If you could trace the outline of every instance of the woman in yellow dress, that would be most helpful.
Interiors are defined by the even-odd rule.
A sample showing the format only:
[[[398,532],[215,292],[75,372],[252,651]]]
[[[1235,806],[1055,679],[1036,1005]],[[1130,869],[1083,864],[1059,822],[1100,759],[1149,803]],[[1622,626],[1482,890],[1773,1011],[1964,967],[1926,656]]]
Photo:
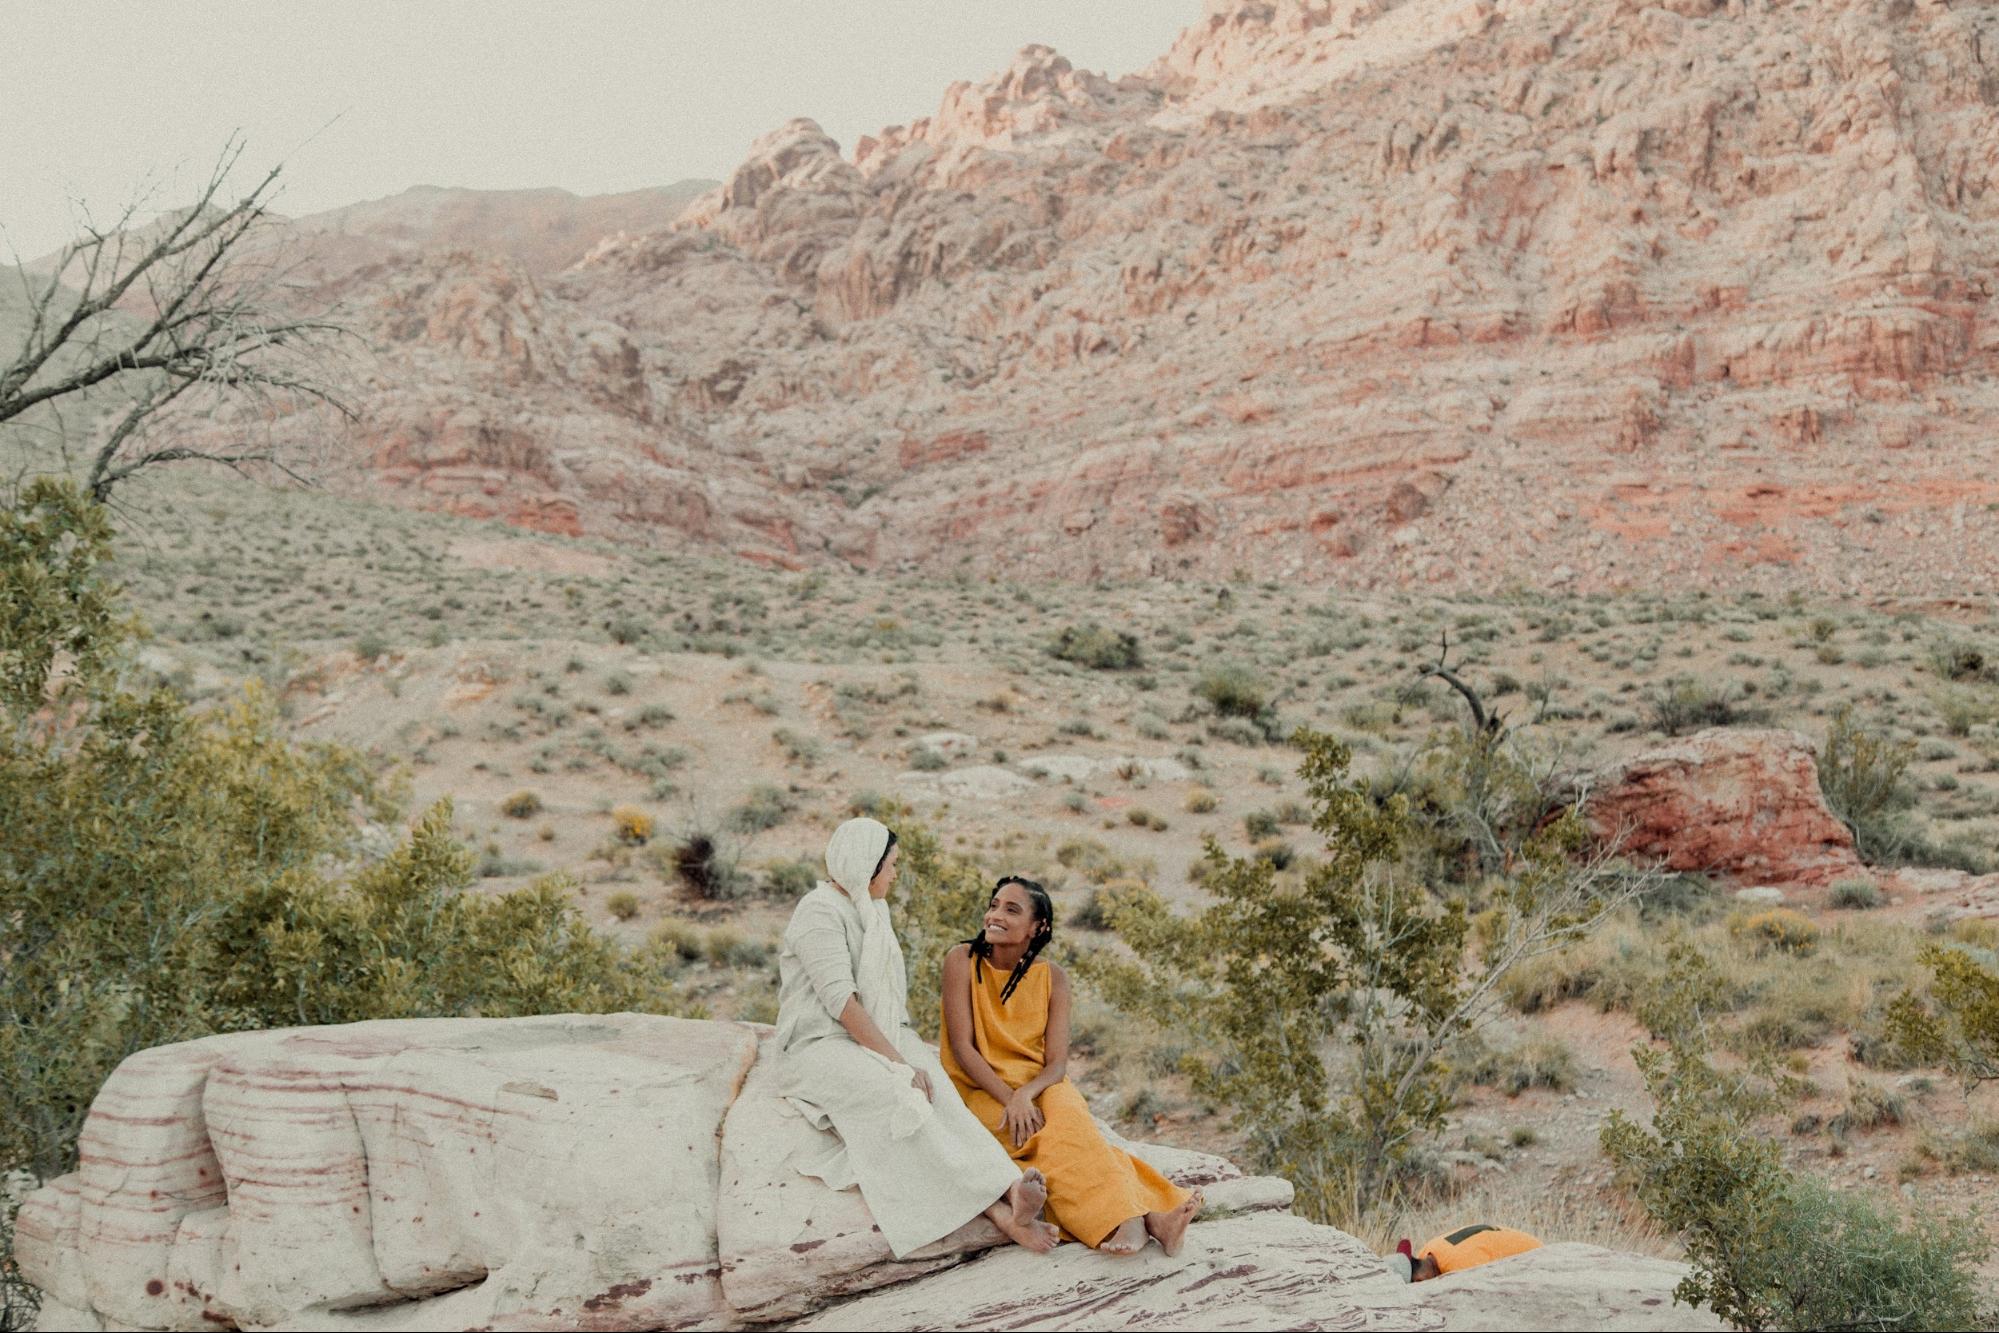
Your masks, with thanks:
[[[1068,1235],[1109,1254],[1135,1254],[1154,1238],[1169,1256],[1177,1255],[1203,1196],[1171,1184],[1157,1170],[1108,1143],[1092,1118],[1083,1097],[1066,1076],[1071,992],[1063,969],[1037,957],[1053,936],[1053,904],[1039,884],[1011,875],[997,882],[978,936],[951,949],[944,962],[942,1063],[965,1103],[1023,1169],[1038,1168],[1048,1187],[1045,1215]]]

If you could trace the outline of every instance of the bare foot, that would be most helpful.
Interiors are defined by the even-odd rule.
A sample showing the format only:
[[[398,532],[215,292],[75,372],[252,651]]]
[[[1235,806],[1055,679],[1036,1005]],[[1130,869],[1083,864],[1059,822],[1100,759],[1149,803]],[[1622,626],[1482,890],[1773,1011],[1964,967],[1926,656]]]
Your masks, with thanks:
[[[1134,1217],[1127,1220],[1099,1243],[1098,1248],[1101,1252],[1113,1255],[1124,1256],[1135,1254],[1144,1248],[1147,1242],[1148,1226],[1146,1217]]]
[[[1030,1168],[1023,1172],[1019,1180],[1009,1189],[1003,1201],[1011,1207],[1011,1218],[1016,1225],[1023,1226],[1039,1218],[1047,1197],[1046,1179],[1038,1168]]]
[[[1158,1241],[1168,1257],[1177,1256],[1184,1242],[1187,1228],[1204,1204],[1204,1194],[1196,1189],[1179,1207],[1169,1211],[1147,1213],[1144,1220],[1145,1230]]]
[[[1037,1254],[1049,1253],[1059,1242],[1061,1233],[1054,1225],[1037,1219],[1020,1222],[1016,1221],[1011,1207],[1003,1199],[987,1211],[987,1215],[1007,1238]]]

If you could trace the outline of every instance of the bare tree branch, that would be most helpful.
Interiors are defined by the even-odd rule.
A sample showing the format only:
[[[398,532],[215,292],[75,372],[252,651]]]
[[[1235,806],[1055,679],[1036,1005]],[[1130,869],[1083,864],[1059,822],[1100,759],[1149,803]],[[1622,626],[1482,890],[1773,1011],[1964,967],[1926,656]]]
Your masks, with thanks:
[[[150,231],[133,227],[138,207],[128,207],[108,230],[87,224],[82,237],[59,253],[45,281],[21,280],[29,305],[26,336],[11,359],[0,362],[0,425],[21,426],[36,407],[52,412],[68,399],[103,410],[98,386],[117,386],[125,401],[104,437],[91,448],[87,487],[102,504],[113,486],[149,466],[189,459],[220,463],[239,469],[256,462],[303,480],[275,446],[209,441],[241,435],[246,409],[262,401],[267,424],[302,406],[324,406],[349,419],[355,413],[323,378],[330,353],[345,329],[323,311],[300,309],[299,291],[259,232],[281,169],[274,167],[231,205],[218,204],[245,145],[235,138],[225,148],[191,206],[164,214]],[[59,423],[55,433],[66,456],[70,443]],[[174,440],[149,445],[148,438],[172,433]]]
[[[1447,629],[1441,633],[1439,658],[1437,662],[1420,673],[1419,678],[1435,677],[1441,679],[1464,698],[1471,712],[1474,733],[1496,737],[1503,729],[1504,718],[1495,712],[1489,715],[1478,693],[1457,675],[1448,665],[1449,644]]]

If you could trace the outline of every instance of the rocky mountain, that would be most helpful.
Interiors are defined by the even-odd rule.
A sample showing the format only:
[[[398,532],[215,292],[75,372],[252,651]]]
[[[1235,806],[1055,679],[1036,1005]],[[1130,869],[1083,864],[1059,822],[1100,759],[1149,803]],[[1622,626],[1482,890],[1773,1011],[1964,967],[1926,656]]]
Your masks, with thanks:
[[[562,189],[488,190],[419,186],[389,197],[299,218],[296,228],[312,237],[308,253],[331,269],[409,253],[473,250],[503,254],[534,274],[552,273],[577,261],[606,235],[622,231],[644,232],[669,227],[690,202],[716,184],[712,181],[688,180],[669,185],[610,195],[580,197]]]
[[[670,225],[618,225],[566,268],[549,270],[586,228],[528,241],[495,210],[436,206],[432,241],[318,273],[373,341],[360,483],[412,501],[548,528],[710,546],[761,560],[1065,577],[1256,574],[1350,585],[1786,588],[1918,598],[1986,590],[1999,572],[1992,276],[1999,255],[1999,9],[1945,0],[1215,0],[1152,67],[1113,81],[1033,46],[985,82],[953,84],[932,116],[840,148],[808,119],[782,125]],[[310,248],[347,232],[323,218],[299,230]]]

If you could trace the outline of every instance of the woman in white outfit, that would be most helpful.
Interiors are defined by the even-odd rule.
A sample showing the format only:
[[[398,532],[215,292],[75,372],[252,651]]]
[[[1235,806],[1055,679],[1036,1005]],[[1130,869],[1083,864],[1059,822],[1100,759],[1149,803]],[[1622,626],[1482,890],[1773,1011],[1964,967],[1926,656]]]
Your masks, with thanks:
[[[935,1054],[908,1024],[906,969],[885,901],[895,881],[899,854],[893,833],[874,819],[857,818],[837,828],[825,854],[830,883],[822,881],[800,901],[782,939],[777,1039],[786,1063],[788,1095],[815,1125],[838,1132],[841,1150],[801,1169],[838,1189],[856,1184],[896,1258],[901,1258],[984,1213],[1013,1241],[1039,1253],[1052,1249],[1060,1234],[1039,1216],[1047,1191],[1038,1171],[1022,1172],[953,1091]]]

